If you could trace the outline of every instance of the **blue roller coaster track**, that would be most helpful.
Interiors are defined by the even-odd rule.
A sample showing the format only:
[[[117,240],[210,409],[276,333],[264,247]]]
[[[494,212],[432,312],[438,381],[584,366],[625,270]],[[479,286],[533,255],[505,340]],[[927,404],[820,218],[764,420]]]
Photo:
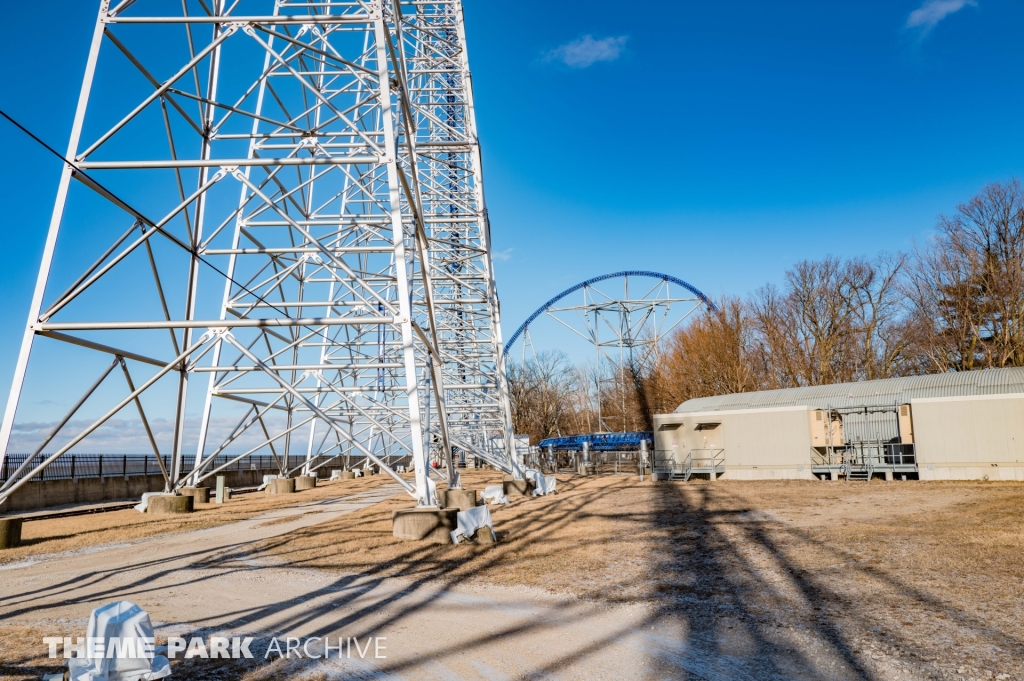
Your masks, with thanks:
[[[618,451],[639,449],[641,440],[647,440],[649,447],[653,440],[653,431],[634,431],[632,432],[610,433],[593,433],[549,438],[542,440],[539,444],[539,448],[543,450],[550,445],[554,450],[567,451],[582,451],[584,442],[589,443],[591,451]]]
[[[564,297],[583,288],[605,280],[620,277],[646,277],[659,279],[679,285],[695,295],[712,310],[718,312],[717,308],[707,296],[690,284],[680,279],[670,275],[651,271],[622,271],[594,277],[569,288],[550,299],[529,316],[525,322],[514,332],[504,347],[504,354],[506,355],[514,343],[535,319]]]

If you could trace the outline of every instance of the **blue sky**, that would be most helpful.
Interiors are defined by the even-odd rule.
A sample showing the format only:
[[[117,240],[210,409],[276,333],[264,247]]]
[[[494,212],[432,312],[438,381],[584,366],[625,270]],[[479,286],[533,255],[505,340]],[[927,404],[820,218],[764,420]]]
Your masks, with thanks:
[[[711,295],[744,294],[763,283],[780,280],[786,267],[800,259],[906,249],[929,234],[938,214],[951,211],[986,183],[1022,174],[1024,141],[1020,128],[1024,106],[1024,53],[1018,48],[1024,5],[997,0],[884,1],[847,2],[739,2],[549,3],[468,2],[466,11],[497,252],[511,256],[497,265],[507,333],[551,292],[599,273],[640,266],[677,275]]]
[[[765,282],[778,282],[787,267],[799,259],[906,249],[928,236],[938,214],[951,211],[988,182],[1024,175],[1024,78],[1024,53],[1019,47],[1024,5],[1006,0],[893,0],[850,3],[796,2],[520,2],[466,0],[466,17],[505,334],[555,292],[597,274],[631,268],[659,270],[683,278],[711,295],[745,294]],[[3,63],[25,66],[0,71],[0,105],[63,151],[71,122],[97,3],[85,0],[54,0],[44,25],[35,15],[14,13],[0,30]],[[8,125],[0,121],[5,163],[0,165],[5,247],[0,254],[0,295],[4,301],[0,331],[0,391],[6,397],[60,169],[58,163]]]

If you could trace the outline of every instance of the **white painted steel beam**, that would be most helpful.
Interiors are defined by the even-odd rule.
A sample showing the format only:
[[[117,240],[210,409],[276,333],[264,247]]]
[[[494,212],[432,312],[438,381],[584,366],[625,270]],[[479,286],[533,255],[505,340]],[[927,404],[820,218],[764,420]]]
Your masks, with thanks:
[[[451,449],[459,446],[511,473],[510,416],[500,351],[500,329],[460,2],[241,0],[237,3],[184,1],[180,15],[150,15],[151,3],[102,0],[61,180],[0,438],[0,466],[7,450],[36,334],[87,349],[108,361],[112,355],[159,368],[103,417],[133,402],[146,424],[162,410],[149,400],[143,413],[140,395],[158,382],[175,380],[176,397],[161,413],[174,423],[170,483],[177,487],[209,477],[208,457],[225,452],[239,460],[270,446],[287,458],[301,444],[307,462],[321,455],[366,457],[401,482],[421,504],[432,505],[430,457],[441,457],[452,474]],[[75,283],[48,301],[46,291],[63,222],[88,230],[97,247],[85,269],[61,271],[61,279]],[[104,242],[105,227],[85,209],[79,193],[98,196],[135,223],[118,239]],[[198,432],[186,420],[191,376],[209,374]],[[387,461],[400,453],[413,458],[414,484],[389,469]],[[101,79],[92,85],[98,62],[103,69],[137,69],[138,79]],[[193,470],[182,470],[185,442],[199,440]],[[157,293],[145,308],[143,290],[142,271]],[[240,440],[256,426],[265,431],[254,447]],[[72,437],[61,453],[84,441],[96,424]],[[224,421],[239,424],[226,438],[213,432]],[[30,479],[24,476],[9,482],[5,494]],[[220,306],[219,320],[200,311]],[[81,144],[83,129],[100,133]],[[237,192],[237,201],[224,200],[224,191]]]

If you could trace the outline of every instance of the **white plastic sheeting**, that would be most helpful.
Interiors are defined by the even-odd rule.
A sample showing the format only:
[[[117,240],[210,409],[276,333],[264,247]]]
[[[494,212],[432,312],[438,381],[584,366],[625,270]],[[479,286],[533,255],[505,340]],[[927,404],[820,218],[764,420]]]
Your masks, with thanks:
[[[504,493],[502,485],[491,485],[486,487],[485,488],[481,495],[484,502],[488,504],[508,504],[509,500]]]
[[[538,496],[554,493],[556,488],[556,480],[555,476],[544,476],[541,471],[533,469],[527,469],[525,472],[525,477],[533,482],[535,487],[533,495]]]
[[[451,536],[454,543],[457,544],[462,540],[473,536],[476,531],[486,529],[496,541],[496,537],[493,532],[493,526],[489,508],[486,506],[479,506],[463,511],[457,512],[457,529],[451,532]]]
[[[537,496],[551,494],[556,492],[556,476],[545,476],[541,475],[535,481],[535,485],[534,496]]]
[[[163,492],[148,492],[143,494],[140,503],[132,508],[140,512],[146,512],[148,507],[149,499],[153,497],[167,495],[172,496],[174,495]]]
[[[153,655],[153,628],[148,614],[138,606],[128,601],[119,601],[96,608],[91,614],[87,630],[87,641],[103,642],[103,654],[91,657],[73,658],[68,660],[69,677],[71,681],[146,681],[164,678],[172,674],[167,657]],[[94,647],[97,651],[99,646],[94,643]]]

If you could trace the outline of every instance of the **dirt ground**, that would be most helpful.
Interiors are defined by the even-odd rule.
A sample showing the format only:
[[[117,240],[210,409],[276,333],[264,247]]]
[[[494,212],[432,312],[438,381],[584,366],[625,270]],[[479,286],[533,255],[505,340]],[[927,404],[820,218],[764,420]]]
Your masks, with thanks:
[[[411,504],[407,496],[394,496],[342,512],[322,505],[341,494],[341,485],[315,490],[316,505],[296,508],[294,499],[275,499],[276,517],[254,516],[262,509],[242,507],[242,498],[195,520],[228,535],[244,516],[253,540],[202,556],[201,566],[221,579],[257,578],[326,601],[304,604],[313,631],[335,631],[340,624],[385,630],[410,650],[372,668],[378,678],[897,679],[1024,679],[1024,485],[1011,483],[835,482],[737,482],[642,483],[628,476],[559,477],[559,494],[491,508],[499,544],[446,547],[395,540],[390,533],[391,511]],[[25,641],[38,641],[40,624],[81,619],[103,599],[52,592],[40,599],[0,574],[0,585],[12,582],[13,597],[0,593],[0,677],[33,678],[22,672],[47,665]],[[25,524],[31,543],[18,560],[39,560],[58,549],[77,556],[67,570],[86,570],[88,557],[69,548],[68,521],[100,538],[120,530],[109,517],[118,513]],[[260,668],[190,668],[188,678],[357,678],[372,670],[330,669],[284,661]],[[252,617],[231,619],[213,608],[188,618],[191,626],[267,630]],[[415,648],[441,626],[446,638],[460,640],[462,624],[482,627],[493,621],[488,638],[467,638],[469,645]],[[287,611],[292,601],[258,594],[245,606],[267,619]],[[123,528],[140,547],[159,540],[160,526],[134,523]],[[167,587],[193,605],[206,591],[192,578]],[[496,473],[464,472],[464,485],[479,489],[500,479]],[[4,553],[7,568],[38,588],[41,569],[19,567]],[[159,601],[143,605],[169,626],[181,621]],[[138,598],[128,588],[118,597]]]
[[[336,497],[341,493],[361,492],[394,482],[389,476],[377,475],[346,481],[321,482],[316,489],[304,491],[298,498],[287,495],[269,495],[258,492],[238,495],[227,504],[197,504],[195,513],[187,515],[147,515],[131,509],[47,520],[24,522],[21,545],[17,548],[0,551],[0,566],[25,560],[32,556],[50,554],[171,533],[188,532],[214,527],[246,519],[275,508],[282,508],[294,505],[297,498],[303,501]]]

